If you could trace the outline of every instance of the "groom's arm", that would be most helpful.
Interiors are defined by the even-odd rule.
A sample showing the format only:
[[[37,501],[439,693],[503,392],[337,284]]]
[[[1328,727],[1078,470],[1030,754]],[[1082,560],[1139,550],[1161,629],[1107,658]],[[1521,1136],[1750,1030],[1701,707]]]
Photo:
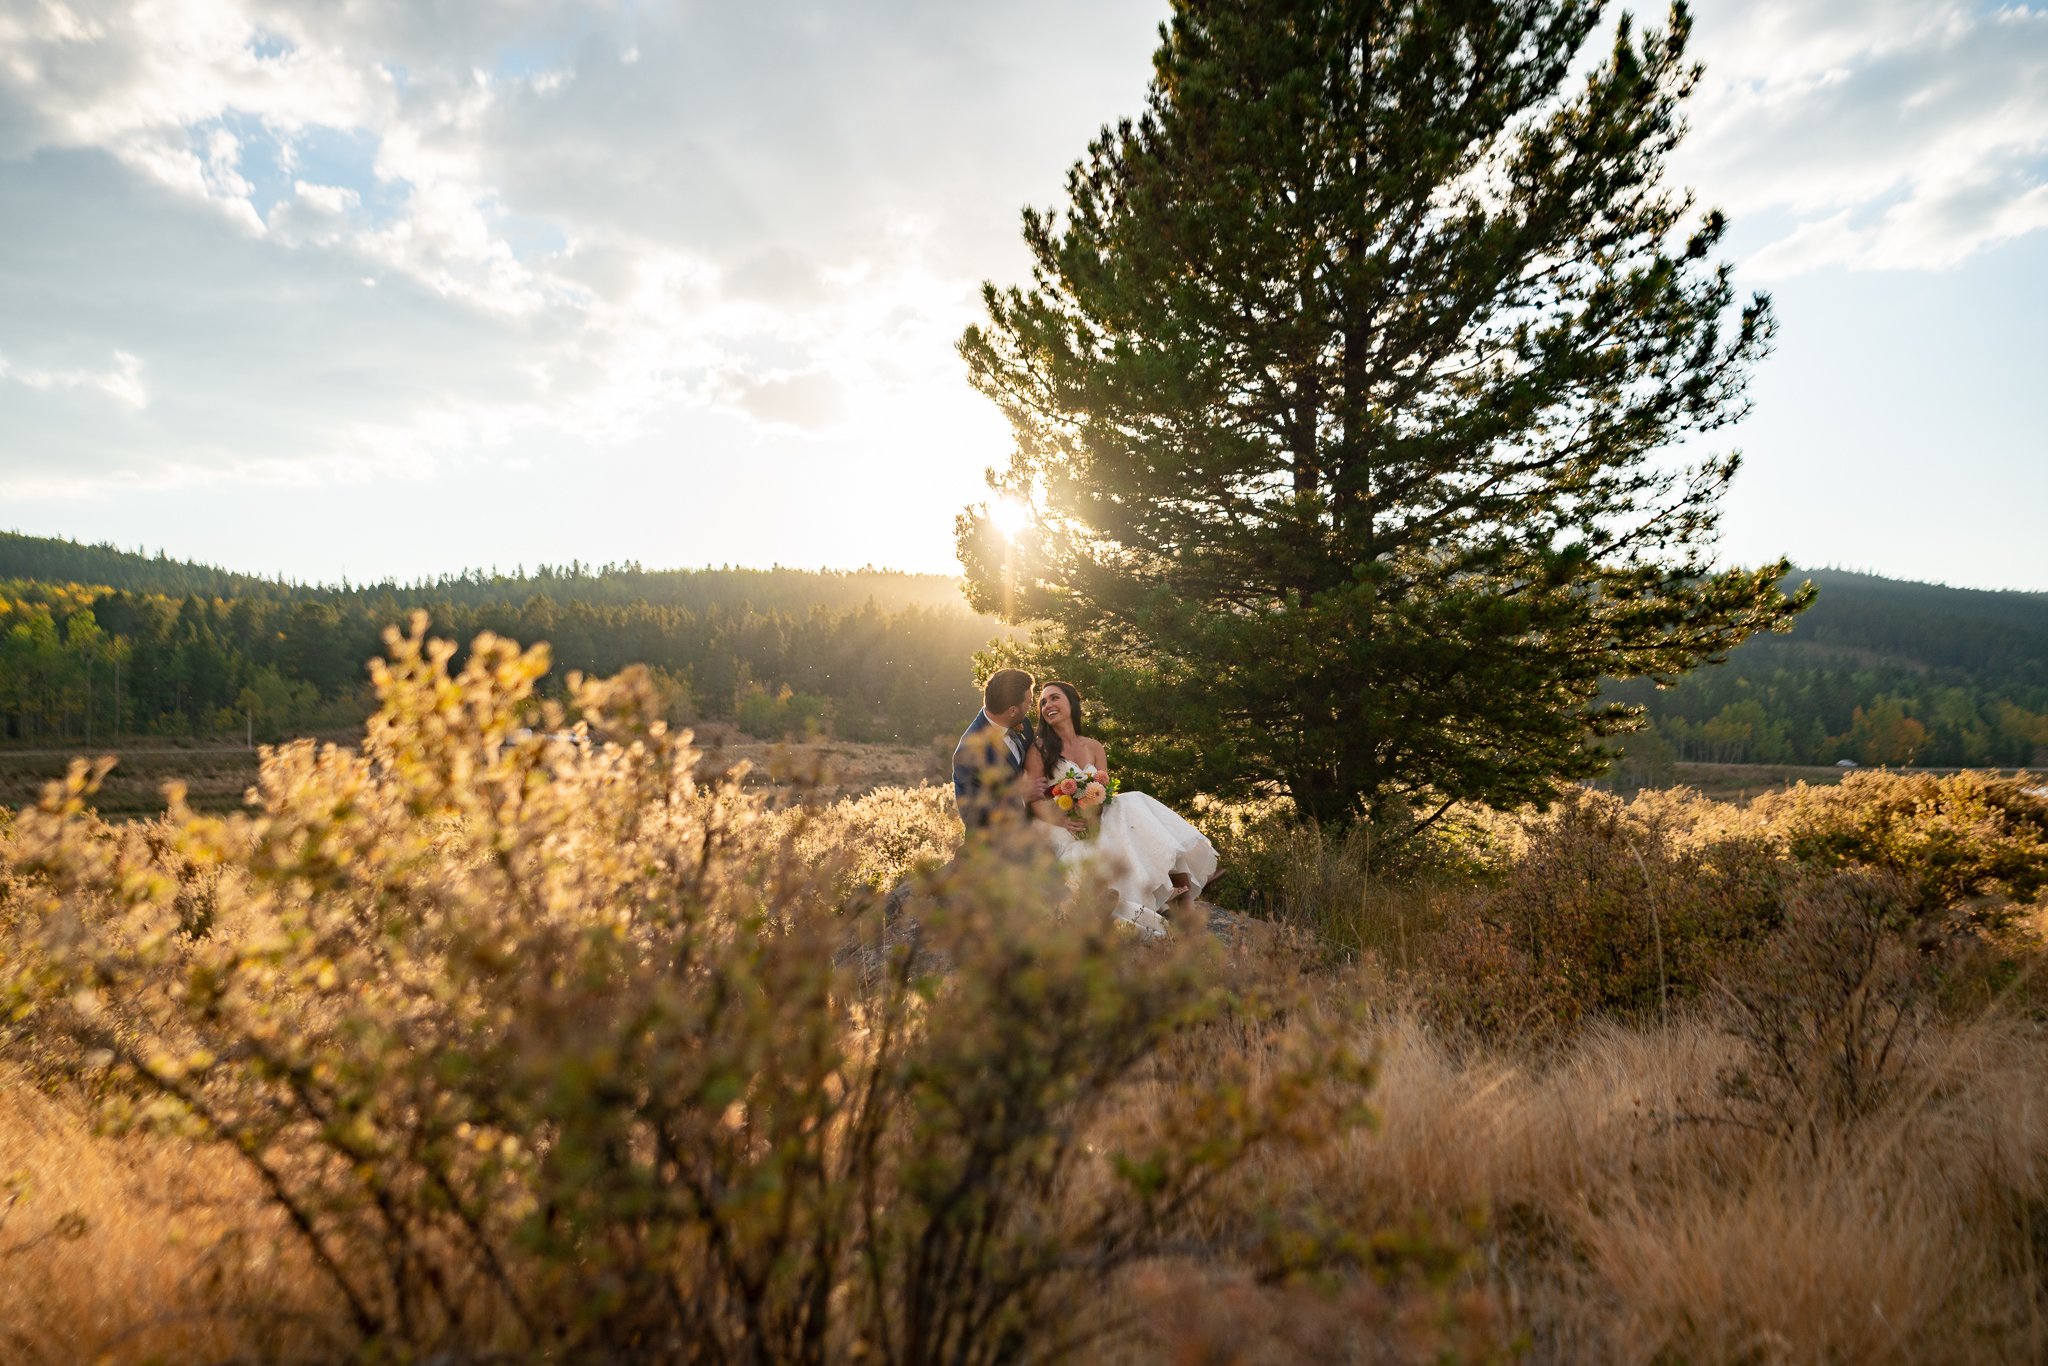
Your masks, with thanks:
[[[1037,748],[1027,751],[1024,763],[1014,777],[1021,797],[1027,806],[1034,805],[1047,797],[1050,784],[1044,771],[1041,756]]]
[[[1006,775],[1006,757],[1000,757],[988,730],[967,734],[955,750],[953,776],[956,805],[963,823],[971,829],[989,824],[995,805],[1003,799],[1001,787]]]
[[[971,827],[978,823],[978,808],[981,803],[981,787],[979,767],[974,763],[967,741],[963,740],[956,748],[953,758],[952,781],[957,810],[963,822]]]

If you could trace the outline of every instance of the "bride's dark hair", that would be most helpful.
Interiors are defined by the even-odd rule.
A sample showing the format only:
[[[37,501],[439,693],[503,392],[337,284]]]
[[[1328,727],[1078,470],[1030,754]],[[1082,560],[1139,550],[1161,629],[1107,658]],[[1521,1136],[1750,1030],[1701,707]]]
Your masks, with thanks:
[[[1042,723],[1037,730],[1038,745],[1043,759],[1045,775],[1048,781],[1055,781],[1059,765],[1063,758],[1063,742],[1052,726]],[[1077,736],[1085,734],[1082,698],[1078,690],[1070,683],[1055,680],[1045,683],[1041,689],[1041,708],[1044,691],[1059,689],[1067,700],[1071,723]]]

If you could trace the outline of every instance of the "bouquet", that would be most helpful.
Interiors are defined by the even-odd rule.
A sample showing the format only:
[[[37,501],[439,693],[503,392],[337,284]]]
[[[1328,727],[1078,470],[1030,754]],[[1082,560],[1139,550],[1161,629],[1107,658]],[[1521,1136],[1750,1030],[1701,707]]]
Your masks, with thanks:
[[[1092,766],[1083,766],[1066,759],[1048,788],[1047,795],[1062,812],[1070,813],[1076,810],[1099,816],[1100,811],[1118,791],[1118,780],[1112,775],[1102,774]]]

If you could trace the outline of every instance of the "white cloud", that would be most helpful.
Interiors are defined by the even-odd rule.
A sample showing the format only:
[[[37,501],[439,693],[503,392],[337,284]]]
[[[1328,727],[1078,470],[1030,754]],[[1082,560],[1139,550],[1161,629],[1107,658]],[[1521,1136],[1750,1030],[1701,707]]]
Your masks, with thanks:
[[[98,391],[123,407],[139,411],[149,406],[149,393],[143,381],[144,366],[139,358],[127,352],[116,351],[111,367],[97,371],[85,369],[51,370],[18,366],[0,353],[0,382],[10,382],[32,391],[45,392],[83,390]]]
[[[1137,107],[1159,0],[1043,0],[1013,9],[904,0],[859,7],[635,7],[608,0],[342,0],[49,0],[0,9],[0,342],[22,374],[84,374],[77,354],[132,344],[155,360],[143,423],[117,426],[0,392],[0,419],[28,437],[0,448],[0,490],[99,479],[274,478],[460,459],[543,429],[570,443],[625,441],[680,407],[734,410],[770,432],[865,431],[889,405],[938,413],[934,387],[960,385],[950,342],[973,312],[978,281],[1015,261],[1017,205],[1047,193],[1099,123]],[[1048,104],[1045,72],[1061,68],[1066,96]]]
[[[2048,9],[1994,8],[1958,0],[1736,0],[1700,7],[1694,49],[1708,71],[1692,111],[1693,131],[1677,168],[1705,197],[1742,217],[1777,210],[1792,220],[1784,236],[1762,247],[1748,264],[1757,274],[1782,276],[1832,264],[1868,269],[1937,269],[1953,266],[1976,252],[2048,224]]]
[[[0,489],[83,487],[110,480],[170,483],[220,476],[278,478],[315,466],[341,474],[360,464],[364,431],[447,430],[453,416],[497,412],[531,401],[507,382],[526,345],[522,332],[446,302],[403,276],[376,290],[363,288],[361,262],[345,250],[299,250],[272,236],[253,236],[224,221],[213,206],[134,172],[105,151],[51,151],[23,163],[1,163],[0,350],[14,376],[81,376],[76,384],[0,383]],[[86,394],[147,396],[147,402],[83,404]],[[125,368],[116,352],[146,359]]]
[[[847,404],[841,385],[829,370],[819,369],[802,372],[756,375],[740,372],[715,374],[709,390],[729,407],[744,413],[768,429],[805,432],[831,429],[847,415]]]
[[[887,0],[861,5],[643,6],[596,0],[20,0],[0,6],[0,421],[0,491],[121,480],[360,478],[473,459],[541,437],[563,450],[641,440],[686,410],[739,413],[763,433],[870,441],[975,479],[979,460],[999,458],[983,406],[964,398],[953,340],[975,313],[978,281],[1021,276],[1017,207],[1056,199],[1064,170],[1102,123],[1138,108],[1164,0],[1025,0],[1006,6]],[[1938,0],[1723,0],[1701,8],[1697,51],[1709,66],[1680,171],[1711,201],[1753,218],[1775,210],[1789,225],[1751,264],[1775,275],[1831,264],[1935,268],[2048,223],[2048,14]]]
[[[294,189],[299,198],[316,211],[330,215],[342,215],[360,207],[361,199],[359,192],[349,187],[314,184],[301,180],[294,182]]]

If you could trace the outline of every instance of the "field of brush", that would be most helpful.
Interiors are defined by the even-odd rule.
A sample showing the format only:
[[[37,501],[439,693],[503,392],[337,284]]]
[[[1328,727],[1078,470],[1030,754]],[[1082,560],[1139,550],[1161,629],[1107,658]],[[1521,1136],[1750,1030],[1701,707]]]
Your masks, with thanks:
[[[226,810],[238,805],[258,774],[258,753],[247,745],[197,741],[187,744],[133,740],[103,747],[81,745],[68,749],[38,747],[0,748],[0,807],[33,806],[50,782],[61,780],[75,757],[113,755],[119,760],[95,795],[95,808],[109,819],[155,817],[165,812],[164,785],[171,782],[185,783],[191,804],[198,809]]]
[[[0,747],[0,807],[34,806],[50,783],[62,780],[75,757],[113,757],[116,761],[94,795],[93,808],[107,819],[154,819],[166,811],[165,785],[182,784],[192,809],[219,814],[240,807],[259,774],[260,748],[228,740],[193,740],[181,743],[144,737],[94,747],[81,743],[70,748]],[[711,724],[699,728],[696,739],[704,753],[698,768],[705,776],[744,766],[744,784],[787,798],[799,795],[810,801],[863,793],[884,786],[918,786],[946,780],[950,764],[950,744],[946,749],[830,740],[772,743],[742,734],[729,725]],[[337,734],[326,739],[352,747],[361,737]]]
[[[282,747],[247,772],[253,808],[109,822],[93,814],[92,777],[1,824],[0,1334],[9,1361],[315,1359],[1781,1362],[2029,1362],[2048,1357],[2047,802],[2016,778],[1868,773],[1719,803],[1694,794],[1576,795],[1543,812],[1470,814],[1431,833],[1303,828],[1280,806],[1198,810],[1227,868],[1210,899],[1239,913],[1147,944],[1119,931],[1023,837],[963,849],[949,799],[916,751],[704,753],[665,731],[633,679],[589,684],[576,703],[607,743],[587,748],[517,731],[537,669],[506,647],[453,677],[417,644],[401,648],[360,748]]]
[[[180,782],[193,809],[219,814],[241,806],[259,771],[259,749],[236,740],[125,738],[103,746],[0,746],[0,808],[34,805],[51,782],[62,780],[72,760],[81,755],[114,757],[117,761],[102,782],[92,805],[107,818],[155,818],[165,811],[164,785]],[[860,795],[884,787],[912,788],[948,782],[951,742],[937,739],[925,747],[816,738],[774,743],[747,735],[729,723],[709,722],[695,726],[694,740],[703,752],[698,768],[701,777],[743,767],[745,784],[781,801],[816,801]],[[1718,801],[1745,806],[1751,799],[1797,785],[1830,786],[1852,771],[1833,766],[1681,763],[1674,765],[1673,784]],[[337,733],[323,738],[352,747],[358,736]],[[1906,773],[1959,771],[1905,769]]]

